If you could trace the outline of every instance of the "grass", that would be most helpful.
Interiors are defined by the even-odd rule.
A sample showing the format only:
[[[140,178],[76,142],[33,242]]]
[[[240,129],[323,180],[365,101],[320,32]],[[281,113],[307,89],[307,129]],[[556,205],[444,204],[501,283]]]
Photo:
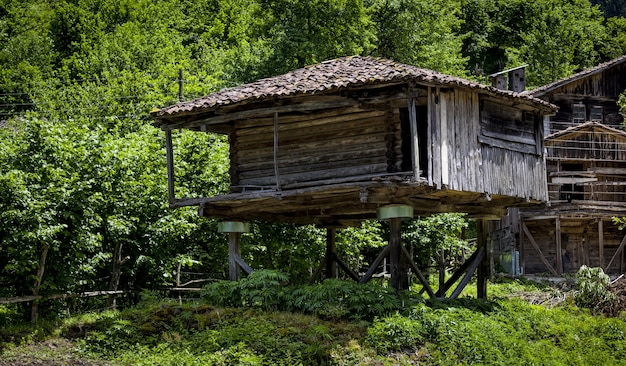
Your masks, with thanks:
[[[481,301],[465,296],[456,301],[432,301],[411,303],[398,311],[370,320],[322,319],[315,315],[259,309],[223,307],[200,303],[182,305],[152,301],[131,309],[85,314],[62,320],[56,325],[37,328],[14,325],[3,328],[3,349],[0,356],[0,365],[27,364],[28,360],[53,360],[58,364],[79,360],[87,365],[292,365],[302,364],[351,365],[403,365],[420,364],[443,365],[498,364],[577,365],[626,365],[626,316],[615,318],[596,316],[576,306],[561,289],[518,280],[507,279],[489,285],[489,301]],[[526,299],[543,297],[566,299],[556,304],[536,304]]]

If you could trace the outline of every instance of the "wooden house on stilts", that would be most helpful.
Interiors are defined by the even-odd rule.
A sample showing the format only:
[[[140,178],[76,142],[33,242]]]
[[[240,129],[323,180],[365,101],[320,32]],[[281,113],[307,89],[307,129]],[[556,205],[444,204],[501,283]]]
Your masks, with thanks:
[[[374,269],[385,256],[390,258],[392,285],[398,289],[405,288],[409,267],[432,296],[445,296],[451,284],[447,284],[435,294],[400,242],[400,223],[403,218],[445,212],[463,212],[480,220],[480,232],[485,219],[499,219],[510,206],[530,206],[547,200],[543,142],[543,117],[556,112],[549,102],[388,60],[366,57],[344,57],[222,91],[191,101],[178,103],[153,113],[156,124],[166,133],[170,207],[198,206],[200,215],[224,220],[221,230],[231,233],[231,278],[237,278],[239,269],[249,270],[238,254],[238,233],[246,230],[244,222],[252,220],[317,225],[328,228],[329,238],[325,265],[342,264],[333,252],[334,228],[355,225],[366,219],[390,220],[390,242],[374,264]],[[174,197],[175,165],[171,134],[180,129],[227,134],[230,142],[230,194],[192,199]],[[479,297],[485,294],[485,249],[482,245],[455,277],[466,284],[474,271],[479,273]],[[372,276],[371,269],[362,278],[348,268],[343,268],[356,280],[365,282]]]
[[[556,276],[569,272],[575,272],[583,265],[603,268],[605,272],[611,274],[624,273],[626,269],[626,232],[621,231],[613,221],[613,217],[626,217],[626,133],[623,129],[623,119],[617,104],[619,96],[626,88],[626,55],[553,83],[524,93],[544,100],[559,107],[559,112],[544,119],[547,178],[549,198],[548,204],[544,207],[512,209],[502,231],[508,231],[512,240],[503,242],[504,251],[510,250],[519,253],[519,265],[512,265],[512,271],[527,274],[546,274]]]

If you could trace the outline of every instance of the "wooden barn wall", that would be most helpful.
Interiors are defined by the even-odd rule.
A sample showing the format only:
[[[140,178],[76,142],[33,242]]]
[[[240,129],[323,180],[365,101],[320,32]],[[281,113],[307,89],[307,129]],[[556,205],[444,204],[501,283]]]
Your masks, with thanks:
[[[561,259],[564,273],[574,273],[583,265],[606,268],[612,258],[615,254],[625,234],[614,226],[610,220],[603,220],[603,233],[602,238],[604,245],[601,250],[600,241],[598,219],[590,218],[570,219],[560,218],[561,246]],[[557,269],[556,224],[556,219],[548,220],[526,220],[525,224],[542,253],[544,257],[553,268]],[[524,237],[521,252],[525,274],[548,273],[549,269],[541,259],[539,254],[527,237]],[[622,273],[624,269],[624,253],[613,261],[606,273]],[[602,257],[599,255],[602,249]]]
[[[568,134],[561,138],[550,141],[546,143],[547,149],[547,157],[562,160],[593,160],[616,161],[626,161],[626,139],[616,134],[603,130],[592,131],[586,129]]]
[[[388,172],[390,165],[398,165],[402,158],[400,148],[396,147],[400,142],[400,123],[396,113],[378,110],[362,110],[355,108],[343,108],[304,115],[278,115],[278,139],[277,160],[281,186],[291,184],[383,173]],[[276,179],[274,161],[274,117],[235,122],[235,133],[231,135],[231,169],[233,186],[276,186]]]
[[[572,108],[573,104],[584,104],[587,108],[587,118],[589,118],[590,106],[598,106],[603,108],[603,123],[613,127],[618,126],[622,123],[623,118],[616,103],[620,95],[626,88],[626,65],[620,64],[594,75],[574,81],[552,91],[540,98],[547,100],[560,107],[556,115],[551,117],[552,124],[552,128],[548,133],[553,133],[571,126],[572,120]]]
[[[493,194],[508,195],[527,199],[545,200],[547,196],[546,174],[544,159],[542,153],[542,122],[537,115],[525,112],[518,109],[495,103],[487,100],[483,102],[483,106],[480,113],[480,132],[477,139],[481,142],[482,174],[484,192]]]
[[[478,95],[473,92],[454,90],[441,91],[437,88],[432,88],[429,92],[429,119],[430,133],[432,144],[429,154],[432,158],[432,170],[429,175],[434,185],[460,191],[485,192],[481,166],[482,159],[480,147],[476,139],[480,129],[479,124],[479,106]]]

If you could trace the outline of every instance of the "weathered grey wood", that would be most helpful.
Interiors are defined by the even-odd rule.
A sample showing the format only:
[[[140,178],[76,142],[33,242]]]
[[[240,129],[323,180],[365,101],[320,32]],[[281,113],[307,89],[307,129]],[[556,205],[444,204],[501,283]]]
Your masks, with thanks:
[[[605,268],[604,265],[605,261],[604,256],[604,227],[602,218],[601,217],[598,221],[598,231],[599,261],[599,265],[601,268]]]
[[[427,88],[427,101],[426,99],[427,107],[426,119],[427,127],[427,132],[426,141],[428,162],[427,173],[427,177],[428,185],[433,186],[433,146],[434,142],[433,139],[432,112],[433,107],[431,104],[431,88]]]
[[[175,194],[174,179],[174,164],[173,147],[171,130],[165,131],[166,139],[166,150],[167,168],[168,190],[168,199],[170,204],[176,200]]]
[[[608,272],[615,259],[621,254],[624,249],[624,247],[626,244],[626,235],[625,235],[613,256],[607,265],[604,269],[605,272]]]
[[[479,136],[478,138],[479,142],[503,149],[521,152],[527,154],[536,154],[536,150],[534,145],[521,144],[516,142],[506,141],[494,138],[487,136]]]
[[[231,281],[235,281],[239,279],[240,275],[240,268],[237,262],[237,259],[240,255],[240,233],[236,232],[228,232],[229,242],[229,246],[228,250],[229,256],[229,278]]]
[[[522,224],[523,233],[524,233],[539,255],[539,257],[543,263],[551,273],[555,276],[557,276],[557,272],[556,271],[548,261],[543,254],[539,246],[530,232],[527,226],[523,223]]]
[[[556,254],[556,269],[557,275],[561,276],[563,272],[562,253],[561,227],[560,217],[557,216],[555,223],[555,232]]]
[[[444,298],[447,292],[456,281],[460,279],[463,274],[467,271],[470,266],[475,260],[480,251],[480,247],[474,251],[470,257],[466,260],[463,263],[451,276],[445,283],[443,287],[439,287],[436,293],[436,297],[440,298]]]
[[[238,254],[235,258],[235,261],[238,266],[248,275],[254,272],[254,271]]]
[[[336,262],[349,277],[356,282],[359,282],[360,280],[357,274],[348,267],[341,259],[336,256],[335,255],[334,259]]]
[[[390,269],[391,277],[390,283],[393,288],[399,291],[408,289],[408,275],[406,266],[402,254],[401,231],[402,218],[391,218],[389,221],[390,234],[389,245]]]
[[[210,126],[210,125],[226,123],[241,119],[245,119],[263,116],[272,115],[275,113],[289,113],[301,111],[310,111],[353,106],[359,103],[357,101],[350,99],[329,102],[317,102],[294,104],[255,109],[251,109],[238,112],[234,112],[224,115],[220,115],[206,118],[191,120],[187,120],[180,122],[168,123],[161,119],[164,123],[161,127],[164,131],[184,128],[190,128],[205,125]]]
[[[440,126],[441,160],[441,186],[443,187],[449,184],[450,171],[449,164],[449,148],[450,144],[448,138],[448,105],[447,101],[448,97],[448,93],[441,92],[439,93],[440,115],[440,120],[439,122]]]
[[[368,282],[376,271],[381,262],[389,255],[390,249],[389,244],[382,249],[382,250],[374,261],[371,265],[367,272],[364,275],[359,281],[359,283],[363,284]]]
[[[424,291],[426,291],[430,298],[434,298],[435,295],[428,281],[421,271],[418,267],[413,260],[411,255],[405,247],[401,246],[402,253],[407,260],[409,265],[422,285]]]
[[[465,287],[466,287],[474,273],[480,264],[483,260],[485,253],[485,247],[478,247],[477,254],[473,261],[470,264],[467,271],[463,277],[461,281],[450,296],[451,299],[456,299],[461,293]]]
[[[411,138],[412,164],[413,165],[414,179],[417,181],[420,177],[419,153],[418,132],[417,133],[418,127],[417,114],[416,110],[415,101],[413,98],[408,98],[407,102],[408,104],[409,115],[409,119]]]
[[[337,273],[335,257],[337,259],[336,237],[336,230],[333,226],[333,228],[326,228],[326,253],[325,257],[326,265],[326,278],[336,278]]]
[[[274,123],[273,146],[273,153],[274,169],[276,189],[277,191],[281,191],[281,183],[279,171],[278,156],[278,114],[276,111],[274,114]],[[241,180],[241,174],[240,177]]]
[[[481,260],[478,265],[477,280],[477,298],[483,300],[487,298],[487,281],[488,273],[487,275],[488,257],[490,252],[488,246],[487,229],[487,225],[486,221],[481,219],[477,221],[477,244],[482,250],[483,254]]]

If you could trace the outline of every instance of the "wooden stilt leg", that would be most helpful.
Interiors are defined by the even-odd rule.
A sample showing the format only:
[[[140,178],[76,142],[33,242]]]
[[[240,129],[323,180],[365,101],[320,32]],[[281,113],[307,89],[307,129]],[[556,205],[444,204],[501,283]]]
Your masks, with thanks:
[[[401,253],[402,252],[401,233],[401,226],[402,218],[392,218],[389,220],[390,230],[390,239],[389,243],[390,251],[390,262],[391,282],[391,286],[399,291],[408,289],[408,275],[406,265]]]
[[[487,266],[488,260],[487,255],[483,255],[482,259],[478,267],[477,276],[477,299],[487,299]],[[488,253],[487,247],[486,226],[486,221],[481,219],[477,221],[478,241],[478,245],[483,248],[484,254]]]
[[[240,257],[240,233],[236,232],[230,232],[229,235],[229,280],[235,281],[239,279],[240,275],[240,269],[237,263],[237,258]]]
[[[326,278],[336,278],[337,276],[336,260],[337,256],[336,243],[336,228],[327,228],[326,247],[326,254],[325,258],[326,262]]]

